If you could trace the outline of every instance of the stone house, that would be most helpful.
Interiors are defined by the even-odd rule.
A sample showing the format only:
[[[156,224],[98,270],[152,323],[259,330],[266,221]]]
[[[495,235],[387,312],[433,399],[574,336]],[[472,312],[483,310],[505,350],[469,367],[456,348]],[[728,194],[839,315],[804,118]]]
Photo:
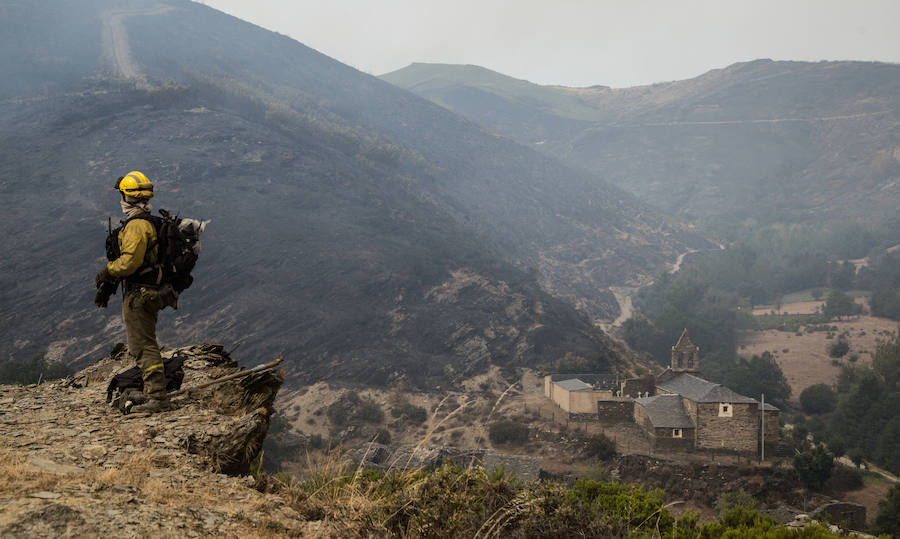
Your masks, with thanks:
[[[569,420],[633,421],[646,431],[655,450],[693,451],[702,450],[746,454],[758,454],[764,439],[767,454],[773,455],[779,441],[779,409],[767,403],[764,410],[756,399],[739,394],[724,386],[706,380],[700,370],[700,350],[685,329],[676,344],[672,347],[670,365],[662,374],[622,380],[612,374],[553,374],[544,377],[545,396],[557,404]]]
[[[551,374],[544,377],[544,390],[545,396],[554,402],[566,415],[566,419],[581,421],[598,421],[598,402],[602,401],[607,402],[630,404],[631,399],[618,396],[617,382],[615,374]],[[629,408],[625,417],[630,417],[631,409]]]
[[[654,449],[667,450],[692,450],[695,442],[695,424],[687,414],[681,403],[681,396],[665,394],[645,397],[635,399],[633,410],[634,421],[646,430],[650,436]]]
[[[705,380],[699,370],[699,348],[693,343],[685,330],[673,349],[670,367],[656,379],[656,395],[634,399],[634,420],[646,430],[655,448],[666,449],[704,450],[754,454],[759,452],[763,437],[761,431],[764,422],[766,448],[769,453],[778,443],[778,425],[779,409],[767,403],[764,410],[757,399],[741,395],[724,386]]]

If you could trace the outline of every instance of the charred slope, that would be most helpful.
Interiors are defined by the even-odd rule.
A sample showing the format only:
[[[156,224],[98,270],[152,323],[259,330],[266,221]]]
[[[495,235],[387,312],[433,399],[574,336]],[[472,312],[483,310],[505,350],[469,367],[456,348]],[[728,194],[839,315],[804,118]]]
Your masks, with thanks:
[[[625,89],[543,87],[471,66],[414,64],[382,78],[435,101],[497,132],[560,158],[571,165],[602,173],[605,179],[670,212],[701,218],[738,211],[753,215],[796,212],[800,218],[890,215],[900,204],[900,156],[896,151],[900,127],[900,65],[857,62],[777,62],[761,60],[717,69],[694,79]]]
[[[101,264],[106,215],[116,215],[115,194],[104,181],[86,193],[83,178],[106,178],[146,157],[146,141],[166,140],[169,144],[157,145],[151,161],[177,168],[181,183],[159,178],[155,203],[194,216],[212,219],[193,287],[184,294],[180,312],[164,311],[160,325],[163,342],[173,343],[208,334],[242,347],[243,353],[267,357],[286,355],[290,368],[304,380],[337,378],[379,383],[406,376],[419,383],[494,363],[524,365],[561,357],[570,351],[604,364],[616,358],[605,338],[570,307],[543,292],[533,278],[510,264],[440,206],[414,190],[415,179],[396,176],[325,143],[312,132],[288,132],[226,110],[189,89],[176,88],[151,95],[137,90],[74,97],[62,110],[80,110],[89,120],[52,115],[38,129],[5,139],[5,149],[17,153],[16,169],[4,160],[5,189],[16,193],[17,206],[3,217],[8,252],[31,255],[5,259],[2,276],[10,352],[25,353],[47,342],[35,336],[50,335],[52,350],[68,360],[91,356],[123,336],[116,300],[108,311],[99,312],[92,304],[91,275]],[[34,183],[53,184],[64,196],[25,195]],[[60,162],[70,165],[64,177],[57,174]],[[438,294],[442,287],[454,287],[455,293]],[[36,223],[33,216],[48,214],[47,220]],[[99,159],[83,161],[81,155],[93,155]],[[220,158],[238,154],[226,163]]]
[[[212,221],[193,287],[184,294],[181,311],[162,314],[160,328],[164,343],[190,342],[200,337],[238,344],[245,355],[284,355],[300,380],[335,378],[381,383],[407,377],[419,383],[465,374],[489,364],[536,365],[574,355],[603,368],[618,356],[611,344],[572,304],[595,316],[616,311],[605,286],[657,268],[687,242],[703,241],[682,232],[629,196],[507,140],[500,139],[422,99],[353,70],[295,42],[191,2],[94,2],[73,7],[62,1],[9,7],[4,24],[34,29],[34,42],[19,28],[2,45],[17,52],[0,63],[15,79],[0,86],[0,194],[13,203],[0,217],[5,258],[0,262],[1,356],[24,357],[50,349],[50,358],[79,363],[123,336],[115,309],[98,313],[91,303],[91,275],[100,267],[107,216],[120,214],[111,182],[124,171],[140,168],[158,185],[154,205]],[[68,31],[55,34],[40,24],[69,19]],[[49,63],[37,72],[27,67],[36,54]]]

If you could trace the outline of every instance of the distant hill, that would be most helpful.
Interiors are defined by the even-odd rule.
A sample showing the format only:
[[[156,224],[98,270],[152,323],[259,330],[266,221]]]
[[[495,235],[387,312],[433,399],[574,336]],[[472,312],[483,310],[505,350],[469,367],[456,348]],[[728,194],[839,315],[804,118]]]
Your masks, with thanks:
[[[837,218],[876,218],[894,213],[900,206],[900,65],[859,62],[778,62],[759,60],[712,71],[694,79],[630,88],[540,86],[473,66],[416,64],[382,76],[384,80],[408,89],[465,116],[492,131],[531,146],[598,175],[666,211],[700,219],[723,215],[791,215],[798,219]]]
[[[180,311],[161,315],[162,342],[170,346],[200,339],[240,345],[243,357],[284,357],[295,381],[334,379],[381,384],[404,377],[418,383],[453,380],[491,365],[548,365],[562,360],[601,369],[620,359],[620,352],[592,323],[591,317],[613,316],[618,308],[607,287],[653,274],[683,251],[706,242],[623,191],[510,140],[499,137],[432,103],[339,63],[292,40],[195,3],[95,0],[76,3],[59,1],[5,4],[0,15],[0,190],[3,200],[0,272],[0,359],[21,358],[46,352],[51,359],[80,364],[124,338],[116,300],[106,312],[94,308],[92,275],[102,266],[107,216],[121,216],[113,179],[134,168],[145,172],[158,187],[153,205],[211,221],[193,286],[184,294]]]

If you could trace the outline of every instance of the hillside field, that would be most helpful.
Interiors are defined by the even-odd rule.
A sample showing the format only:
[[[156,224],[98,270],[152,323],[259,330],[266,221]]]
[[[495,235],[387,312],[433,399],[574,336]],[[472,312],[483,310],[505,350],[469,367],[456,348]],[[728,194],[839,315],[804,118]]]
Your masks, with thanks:
[[[864,315],[826,324],[837,328],[836,332],[819,331],[795,333],[775,330],[745,331],[739,336],[738,355],[747,358],[769,351],[773,354],[791,386],[791,401],[797,404],[801,392],[809,386],[820,383],[831,384],[836,382],[843,364],[850,364],[849,358],[854,355],[858,356],[857,364],[868,364],[871,360],[878,340],[887,338],[889,334],[898,330],[898,323],[892,320]],[[784,304],[780,312],[794,314],[811,314],[824,302],[804,301]],[[844,357],[837,360],[829,356],[828,349],[841,335],[850,344],[850,350]],[[867,308],[865,297],[856,299]]]

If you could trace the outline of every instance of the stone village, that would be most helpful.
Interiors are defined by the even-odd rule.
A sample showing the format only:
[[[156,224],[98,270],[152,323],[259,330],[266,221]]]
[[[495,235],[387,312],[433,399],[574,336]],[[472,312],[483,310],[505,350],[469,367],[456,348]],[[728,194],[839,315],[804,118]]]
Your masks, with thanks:
[[[662,374],[622,380],[612,374],[551,374],[544,377],[544,394],[562,410],[566,419],[578,421],[633,422],[641,428],[650,441],[653,452],[701,452],[764,456],[774,454],[779,442],[779,409],[754,398],[739,394],[726,387],[706,380],[699,368],[700,348],[692,342],[686,328],[671,351],[671,364]]]

